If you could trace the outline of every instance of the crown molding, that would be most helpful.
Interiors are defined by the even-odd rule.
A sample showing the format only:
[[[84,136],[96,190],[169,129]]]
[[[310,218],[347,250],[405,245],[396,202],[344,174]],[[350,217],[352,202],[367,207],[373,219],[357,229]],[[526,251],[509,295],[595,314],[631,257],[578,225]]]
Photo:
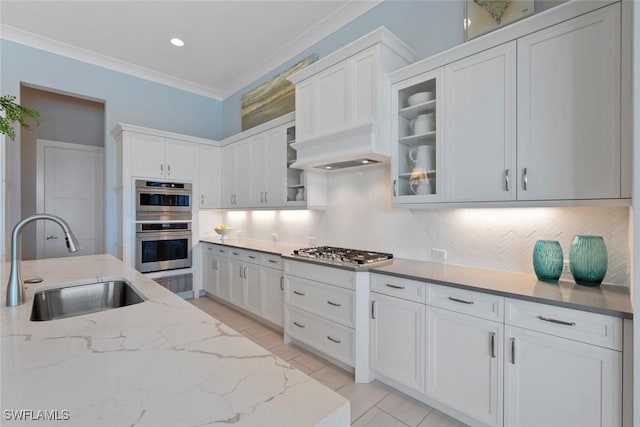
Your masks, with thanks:
[[[383,0],[351,0],[317,24],[286,45],[276,51],[272,56],[258,64],[241,75],[229,85],[220,91],[222,98],[226,98],[259,79],[339,29],[380,4]]]
[[[207,87],[111,57],[48,38],[10,26],[0,23],[0,38],[15,42],[77,60],[137,77],[221,101],[257,80],[323,39],[337,30],[380,4],[384,0],[351,0],[323,20],[278,50],[266,60],[259,63],[241,75],[228,86],[220,90]]]
[[[217,100],[222,100],[220,91],[200,85],[124,61],[75,46],[48,38],[3,24],[0,27],[0,38],[57,54],[63,56],[150,81],[200,95]]]

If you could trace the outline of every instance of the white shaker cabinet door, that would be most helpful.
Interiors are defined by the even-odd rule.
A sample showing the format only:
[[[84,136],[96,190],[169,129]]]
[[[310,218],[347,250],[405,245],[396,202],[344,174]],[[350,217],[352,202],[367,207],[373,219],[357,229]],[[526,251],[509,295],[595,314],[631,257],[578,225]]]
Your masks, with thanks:
[[[424,394],[425,338],[425,305],[371,292],[370,349],[370,360],[372,370],[416,391]]]
[[[226,300],[230,300],[231,278],[231,262],[228,258],[219,256],[216,258],[217,276],[217,295],[222,298]]]
[[[265,159],[266,151],[266,136],[262,133],[250,138],[248,145],[248,155],[246,169],[236,177],[239,179],[248,178],[248,198],[247,205],[253,207],[260,207],[264,206],[265,181],[266,171],[270,166]]]
[[[430,397],[491,426],[502,426],[503,412],[503,324],[433,307],[428,307],[427,312],[427,380],[426,394]]]
[[[283,206],[285,201],[286,177],[286,150],[287,146],[286,135],[286,127],[280,127],[266,133],[264,144],[264,156],[262,160],[266,166],[263,185],[264,191],[264,205],[271,207]]]
[[[496,201],[515,200],[516,136],[516,74],[516,45],[514,41],[474,55],[453,63],[445,67],[445,140],[446,153],[444,169],[447,201]]]
[[[198,187],[200,192],[199,199],[195,202],[198,203],[201,209],[214,208],[220,207],[220,189],[221,185],[220,180],[220,148],[214,147],[203,146],[198,149],[199,171]]]
[[[216,268],[217,257],[212,253],[205,249],[203,252],[203,282],[204,280],[203,286],[204,290],[213,295],[217,295],[218,291],[218,272]]]
[[[620,105],[620,4],[618,3],[534,33],[518,40],[518,200],[593,199],[619,198],[621,174]]]
[[[160,179],[165,177],[165,147],[164,138],[158,136],[143,134],[132,133],[132,154],[131,159],[132,175],[140,177],[156,178]]]
[[[234,203],[233,207],[246,207],[251,205],[251,200],[250,193],[251,185],[250,185],[252,173],[250,166],[250,140],[248,139],[234,143],[235,155],[233,167],[233,177],[235,191],[234,194]]]
[[[229,260],[229,265],[230,269],[229,272],[230,291],[229,300],[234,304],[240,307],[244,307],[244,268],[245,266],[242,262],[234,260]]]
[[[621,371],[622,357],[620,352],[524,329],[507,326],[505,337],[505,400],[504,425],[512,427],[613,427],[621,425]]]
[[[190,142],[188,142],[167,138],[165,146],[165,166],[166,164],[165,178],[173,180],[186,180],[191,181],[196,178],[195,172],[196,168],[194,167],[195,163],[196,145]]]
[[[267,268],[262,268],[262,316],[273,323],[280,326],[284,326],[284,279],[282,270]]]
[[[262,304],[261,270],[260,266],[250,263],[246,263],[243,270],[244,282],[244,293],[245,303],[243,307],[257,315],[261,316]]]

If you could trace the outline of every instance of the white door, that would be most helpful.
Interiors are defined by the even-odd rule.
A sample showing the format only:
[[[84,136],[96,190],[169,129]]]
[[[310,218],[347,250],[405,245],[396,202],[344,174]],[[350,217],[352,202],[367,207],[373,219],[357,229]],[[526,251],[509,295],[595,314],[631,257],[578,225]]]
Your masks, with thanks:
[[[234,143],[235,148],[234,169],[234,184],[235,190],[234,207],[245,207],[250,206],[250,177],[252,172],[250,170],[250,157],[249,144],[250,140],[248,139]]]
[[[165,178],[172,180],[184,180],[191,181],[196,178],[195,169],[195,161],[196,145],[190,142],[172,139],[167,138],[165,146],[165,159],[166,169]]]
[[[268,132],[264,144],[264,161],[266,165],[265,174],[265,205],[270,206],[282,206],[284,203],[284,192],[286,185],[285,179],[286,169],[286,149],[287,145],[286,138],[286,130],[283,126],[279,128]]]
[[[204,270],[203,274],[204,286],[204,290],[214,295],[217,295],[218,276],[218,272],[216,264],[217,262],[217,258],[214,254],[210,252],[205,249],[203,252],[203,258]]]
[[[221,173],[221,202],[220,204],[222,208],[230,208],[234,207],[235,183],[235,145],[227,145],[222,150]]]
[[[427,389],[426,394],[430,397],[491,426],[502,426],[503,410],[503,328],[502,324],[430,306],[427,311]]]
[[[231,272],[231,263],[229,259],[225,257],[218,256],[216,257],[217,277],[217,295],[222,298],[226,300],[230,300]]]
[[[250,311],[258,315],[261,315],[262,300],[261,277],[261,269],[258,265],[247,263],[244,268],[243,275],[245,279],[244,281],[245,287],[245,303],[244,307]]]
[[[131,147],[131,159],[132,175],[135,176],[153,178],[165,178],[165,145],[164,138],[152,135],[131,133],[132,142]]]
[[[620,198],[621,175],[620,100],[620,3],[610,6],[537,32],[518,40],[518,119],[518,200],[529,200]]]
[[[284,284],[283,271],[270,268],[262,268],[262,316],[266,319],[280,326],[284,326]]]
[[[220,149],[216,147],[203,146],[199,148],[199,178],[198,185],[200,193],[200,199],[199,201],[201,209],[210,208],[216,208],[220,207],[220,201],[219,188],[221,187],[220,180]]]
[[[371,369],[395,381],[421,393],[424,393],[425,337],[425,305],[375,293],[371,293],[372,302],[370,328],[370,345]]]
[[[504,425],[512,427],[599,427],[620,426],[622,410],[621,405],[621,353],[616,351],[515,327],[507,327],[505,333]]]
[[[447,201],[492,201],[515,200],[516,136],[515,115],[516,97],[516,45],[514,41],[449,64],[445,68],[445,127],[446,155],[444,167]]]
[[[270,166],[265,156],[267,153],[265,143],[266,139],[264,134],[259,134],[251,138],[249,145],[249,164],[244,172],[249,178],[249,196],[248,205],[252,207],[261,207],[265,205],[266,177],[266,171]],[[242,179],[241,175],[238,179]]]
[[[240,307],[244,307],[244,269],[245,265],[241,262],[236,260],[230,260],[229,262],[230,270],[229,275],[230,273],[230,302]]]
[[[59,216],[66,220],[81,246],[81,255],[104,254],[104,149],[100,147],[37,139],[37,169],[36,173],[37,185],[37,209],[39,213],[43,212]],[[36,253],[38,258],[52,258],[73,255],[68,252],[62,231],[58,225],[50,221],[40,221],[37,225]]]

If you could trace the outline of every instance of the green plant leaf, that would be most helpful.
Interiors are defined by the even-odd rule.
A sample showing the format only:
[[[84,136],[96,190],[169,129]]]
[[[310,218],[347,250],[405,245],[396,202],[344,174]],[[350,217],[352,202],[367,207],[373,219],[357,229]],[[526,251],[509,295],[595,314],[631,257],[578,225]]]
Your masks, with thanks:
[[[41,121],[40,116],[38,111],[20,105],[15,102],[16,97],[11,95],[0,96],[0,114],[0,128],[0,133],[8,136],[11,140],[15,140],[15,131],[12,124],[17,123],[24,129],[31,129],[28,120],[33,120],[38,126]]]

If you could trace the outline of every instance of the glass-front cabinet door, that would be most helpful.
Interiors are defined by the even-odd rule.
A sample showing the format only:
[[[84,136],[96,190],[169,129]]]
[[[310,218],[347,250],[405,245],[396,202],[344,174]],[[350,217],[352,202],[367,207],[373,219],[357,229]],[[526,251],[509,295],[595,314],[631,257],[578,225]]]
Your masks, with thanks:
[[[403,204],[433,202],[441,201],[442,195],[442,187],[440,170],[442,163],[441,121],[442,69],[437,69],[397,83],[392,86],[392,121],[391,125],[392,145],[392,188],[394,204]]]

